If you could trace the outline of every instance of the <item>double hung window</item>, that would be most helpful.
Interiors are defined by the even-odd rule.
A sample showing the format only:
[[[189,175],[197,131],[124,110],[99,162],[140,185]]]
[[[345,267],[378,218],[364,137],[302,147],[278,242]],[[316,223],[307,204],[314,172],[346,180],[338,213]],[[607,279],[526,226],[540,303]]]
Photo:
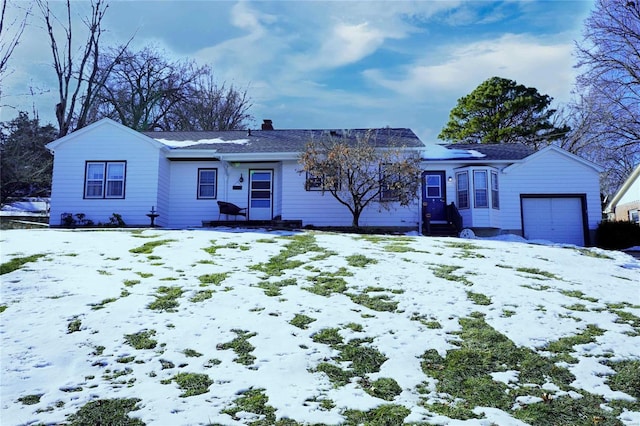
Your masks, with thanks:
[[[468,172],[462,172],[456,173],[457,204],[459,209],[464,209],[469,208],[469,177]]]
[[[474,170],[474,207],[479,208],[485,208],[489,206],[488,201],[487,172],[484,170]]]
[[[213,199],[217,198],[217,169],[198,169],[198,188],[197,199]]]
[[[84,193],[84,197],[92,199],[120,199],[125,198],[126,161],[92,161],[86,163]]]

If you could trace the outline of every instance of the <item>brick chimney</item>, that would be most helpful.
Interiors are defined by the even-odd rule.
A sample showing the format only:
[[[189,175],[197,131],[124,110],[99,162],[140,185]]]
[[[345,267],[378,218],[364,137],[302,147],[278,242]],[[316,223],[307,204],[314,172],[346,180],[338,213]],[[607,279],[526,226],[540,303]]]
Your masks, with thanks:
[[[272,120],[268,119],[264,119],[263,122],[262,127],[261,125],[262,130],[274,130]]]

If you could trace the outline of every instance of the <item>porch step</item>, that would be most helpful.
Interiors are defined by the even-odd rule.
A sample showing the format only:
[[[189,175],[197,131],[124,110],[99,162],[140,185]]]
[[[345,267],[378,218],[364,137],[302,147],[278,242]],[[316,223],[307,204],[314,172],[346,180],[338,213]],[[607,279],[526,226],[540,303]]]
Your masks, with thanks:
[[[302,220],[207,220],[202,221],[202,227],[216,227],[220,226],[235,227],[245,227],[250,228],[265,227],[279,229],[298,229],[302,227]]]
[[[451,224],[435,224],[431,223],[429,232],[426,231],[428,230],[424,230],[424,235],[442,237],[458,237],[458,232],[455,227]]]

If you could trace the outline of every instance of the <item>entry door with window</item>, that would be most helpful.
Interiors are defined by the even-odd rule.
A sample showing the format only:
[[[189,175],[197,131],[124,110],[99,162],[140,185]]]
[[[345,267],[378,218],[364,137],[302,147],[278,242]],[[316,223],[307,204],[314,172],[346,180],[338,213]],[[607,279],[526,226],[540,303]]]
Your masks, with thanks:
[[[249,220],[271,220],[273,216],[273,170],[267,170],[257,169],[255,170],[249,170],[249,208],[248,210]]]
[[[445,171],[427,171],[423,172],[422,187],[422,208],[423,218],[428,212],[431,216],[431,221],[442,221],[446,220],[445,183]]]

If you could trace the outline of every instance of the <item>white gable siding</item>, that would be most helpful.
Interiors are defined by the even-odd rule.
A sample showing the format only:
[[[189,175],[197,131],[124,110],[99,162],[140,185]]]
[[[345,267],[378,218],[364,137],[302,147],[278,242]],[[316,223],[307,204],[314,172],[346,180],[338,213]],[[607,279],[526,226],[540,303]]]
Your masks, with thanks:
[[[55,149],[50,223],[55,226],[60,225],[61,213],[85,214],[86,218],[98,223],[108,223],[110,216],[114,213],[120,214],[127,225],[136,225],[149,224],[149,219],[146,215],[153,204],[157,206],[159,162],[160,150],[142,136],[138,136],[117,126],[103,125],[84,132],[81,137],[73,138],[73,133],[68,140]],[[125,199],[84,199],[85,161],[126,161]]]
[[[526,162],[507,169],[500,175],[501,183],[501,208],[502,228],[510,230],[522,230],[521,204],[520,199],[520,194],[576,194],[574,195],[585,194],[588,213],[588,229],[595,229],[601,220],[601,213],[599,183],[599,173],[591,167],[554,150],[548,150],[533,158],[529,158]]]
[[[303,225],[326,226],[352,226],[352,215],[348,208],[340,203],[329,192],[323,193],[319,191],[307,191],[304,186],[306,176],[306,172],[299,172],[300,166],[295,160],[283,163],[282,176],[282,218],[288,220],[303,220]],[[359,222],[359,226],[398,226],[417,227],[419,220],[419,205],[417,200],[412,206],[402,207],[396,204],[391,210],[386,211],[376,202],[372,202],[362,214]]]
[[[635,180],[629,187],[619,200],[617,204],[623,204],[635,202],[640,202],[640,177],[635,179]]]
[[[221,163],[217,161],[170,161],[170,175],[168,221],[168,227],[179,228],[201,226],[203,220],[213,220],[218,218],[218,207],[216,202],[220,199],[221,188],[226,182],[225,173]],[[198,172],[199,168],[217,168],[217,189],[218,199],[198,199]]]

